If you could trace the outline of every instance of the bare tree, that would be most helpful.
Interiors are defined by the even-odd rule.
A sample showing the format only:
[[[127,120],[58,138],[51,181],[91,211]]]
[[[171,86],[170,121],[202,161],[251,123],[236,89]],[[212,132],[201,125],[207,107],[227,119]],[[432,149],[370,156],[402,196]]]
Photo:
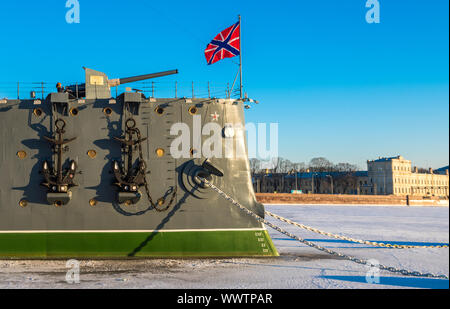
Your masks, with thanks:
[[[339,163],[334,166],[334,169],[339,172],[353,172],[358,170],[358,166],[348,163]]]
[[[418,173],[427,173],[425,174],[429,173],[429,169],[424,168],[420,167],[418,169]]]
[[[287,173],[293,170],[293,164],[290,160],[282,158],[280,158],[279,163],[279,167],[278,172],[283,173]]]
[[[298,172],[305,172],[307,168],[305,163],[303,162],[299,163],[293,163],[293,169]]]
[[[332,162],[331,162],[327,159],[323,157],[312,158],[309,164],[309,168],[314,172],[321,172],[332,171],[334,166]]]
[[[277,173],[279,171],[280,165],[282,158],[278,157],[274,158],[271,159],[272,171],[273,173]]]
[[[256,158],[253,158],[249,160],[250,164],[250,169],[252,174],[255,174],[260,172],[261,171],[260,160]]]

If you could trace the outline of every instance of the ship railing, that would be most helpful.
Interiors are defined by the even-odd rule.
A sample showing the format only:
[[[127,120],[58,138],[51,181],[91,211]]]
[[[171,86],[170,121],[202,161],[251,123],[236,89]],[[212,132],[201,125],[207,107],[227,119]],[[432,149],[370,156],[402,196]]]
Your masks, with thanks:
[[[39,99],[44,100],[47,96],[49,94],[56,91],[56,87],[57,82],[50,82],[38,81],[34,82],[20,81],[18,82],[0,82],[0,99],[20,100],[27,99]]]
[[[111,95],[116,97],[123,92],[142,92],[147,98],[154,98],[158,97],[163,98],[239,98],[239,89],[231,89],[230,83],[219,83],[192,81],[144,81],[111,87]],[[17,82],[0,82],[0,99],[8,99],[12,100],[19,99],[39,99],[44,100],[49,93],[56,92],[56,86],[57,82],[46,82],[42,81],[32,82],[26,82],[21,81]],[[76,85],[76,82],[61,82],[62,85]]]

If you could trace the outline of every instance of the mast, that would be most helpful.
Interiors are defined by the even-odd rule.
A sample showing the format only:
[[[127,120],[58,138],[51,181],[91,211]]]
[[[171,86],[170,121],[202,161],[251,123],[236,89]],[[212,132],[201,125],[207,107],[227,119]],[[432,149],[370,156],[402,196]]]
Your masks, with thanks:
[[[242,35],[241,37],[242,30],[241,15],[238,16],[239,20],[239,33],[240,51],[240,61],[239,65],[240,79],[240,98],[242,101],[243,97],[243,85],[242,66],[242,43],[241,45],[242,39]]]

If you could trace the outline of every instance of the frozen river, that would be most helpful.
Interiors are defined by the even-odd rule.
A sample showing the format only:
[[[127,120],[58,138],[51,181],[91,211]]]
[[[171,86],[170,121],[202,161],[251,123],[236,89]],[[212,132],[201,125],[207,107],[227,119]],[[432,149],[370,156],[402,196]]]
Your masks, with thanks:
[[[368,283],[366,279],[369,270],[367,266],[340,259],[302,244],[268,228],[274,243],[281,256],[277,258],[180,259],[80,261],[80,284],[69,285],[65,280],[67,270],[65,261],[16,261],[0,260],[0,288],[153,288],[178,288],[187,289],[210,288],[214,289],[233,288],[255,289],[346,288],[449,288],[449,280],[409,277],[393,274],[384,271],[380,272],[379,283]],[[439,207],[327,206],[267,205],[267,210],[297,222],[329,232],[371,241],[411,245],[449,245],[449,207]],[[335,251],[363,259],[373,259],[384,265],[416,271],[449,275],[449,249],[420,249],[394,249],[374,247],[325,237],[287,224],[268,217],[268,220],[301,237]],[[375,281],[378,277],[368,276]]]

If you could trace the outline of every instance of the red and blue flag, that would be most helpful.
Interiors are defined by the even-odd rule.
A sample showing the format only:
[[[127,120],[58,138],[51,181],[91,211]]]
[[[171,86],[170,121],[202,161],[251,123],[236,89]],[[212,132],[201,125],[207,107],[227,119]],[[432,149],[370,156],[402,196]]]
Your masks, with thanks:
[[[205,51],[205,55],[208,65],[212,64],[223,59],[238,56],[240,55],[240,22],[239,22],[221,32],[209,43]]]

